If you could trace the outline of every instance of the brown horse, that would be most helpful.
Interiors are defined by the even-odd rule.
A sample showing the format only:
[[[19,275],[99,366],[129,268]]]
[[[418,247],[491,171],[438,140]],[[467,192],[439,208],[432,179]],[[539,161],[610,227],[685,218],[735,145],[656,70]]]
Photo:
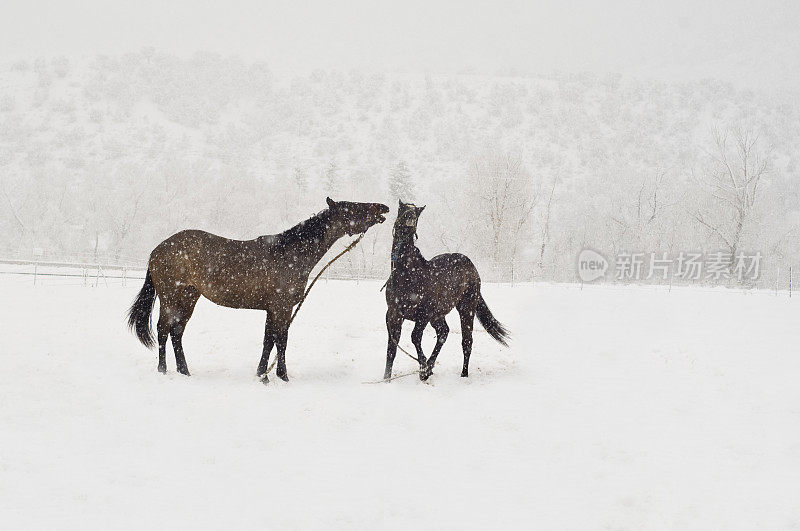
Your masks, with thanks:
[[[151,253],[144,285],[129,311],[128,324],[145,346],[151,349],[154,344],[150,319],[156,297],[160,298],[160,311],[157,327],[159,353],[158,370],[166,373],[166,341],[171,335],[178,373],[189,375],[181,340],[187,323],[200,296],[204,296],[216,304],[233,308],[261,309],[267,312],[262,356],[256,373],[267,381],[266,373],[271,350],[276,344],[278,360],[276,376],[288,382],[285,357],[291,310],[301,299],[311,271],[336,241],[345,235],[359,234],[384,221],[389,208],[379,203],[336,202],[327,198],[329,208],[281,234],[264,236],[245,241],[228,239],[198,230],[186,230],[171,236],[156,247]]]
[[[461,376],[467,378],[472,344],[472,331],[475,314],[489,334],[503,345],[507,345],[508,331],[493,316],[480,293],[481,281],[476,268],[469,258],[462,254],[442,254],[426,260],[414,243],[418,219],[425,207],[420,207],[400,201],[398,215],[393,230],[393,243],[391,259],[391,274],[386,286],[386,298],[387,306],[386,323],[389,336],[384,379],[390,379],[403,321],[410,320],[416,322],[411,337],[416,350],[420,368],[420,380],[426,381],[432,373],[435,362],[449,332],[445,317],[454,307],[460,315],[464,361]],[[426,361],[421,344],[424,330],[430,322],[437,335],[437,341],[430,358]]]

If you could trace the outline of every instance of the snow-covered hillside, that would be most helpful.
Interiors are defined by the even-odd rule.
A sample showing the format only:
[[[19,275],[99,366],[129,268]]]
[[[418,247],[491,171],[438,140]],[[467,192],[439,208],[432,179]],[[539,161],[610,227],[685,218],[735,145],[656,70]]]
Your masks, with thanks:
[[[574,289],[547,285],[484,285],[484,295],[493,312],[515,335],[510,349],[503,350],[477,326],[470,379],[460,379],[460,344],[456,319],[434,375],[427,384],[410,377],[375,385],[362,383],[382,376],[386,339],[380,282],[321,282],[291,328],[287,358],[290,382],[259,383],[254,376],[264,325],[262,313],[224,309],[201,299],[183,340],[192,377],[177,376],[170,354],[168,376],[157,373],[155,353],[145,350],[123,326],[125,311],[138,288],[31,285],[30,279],[3,278],[0,349],[0,519],[7,528],[360,528],[481,529],[512,526],[520,528],[711,529],[794,528],[800,521],[800,408],[797,299],[725,290]],[[413,362],[399,355],[395,372],[413,370]]]
[[[142,261],[156,244],[179,229],[198,228],[241,239],[282,231],[324,207],[324,196],[396,204],[398,198],[429,205],[420,242],[432,252],[460,251],[483,263],[516,262],[516,268],[546,279],[574,280],[572,265],[583,245],[611,254],[621,251],[716,250],[726,246],[722,236],[697,221],[698,213],[730,225],[729,206],[708,183],[718,156],[711,129],[727,133],[731,151],[738,131],[758,140],[752,153],[769,165],[736,248],[763,252],[769,275],[800,260],[796,236],[800,220],[799,110],[795,94],[748,90],[721,80],[670,81],[612,73],[547,73],[536,76],[383,74],[333,70],[292,77],[275,75],[266,64],[204,52],[183,58],[146,48],[138,53],[77,59],[43,57],[0,64],[0,255],[41,253],[52,259],[66,259],[78,254]],[[369,255],[353,258],[366,269],[379,270]],[[389,254],[385,236],[374,243],[380,257]]]

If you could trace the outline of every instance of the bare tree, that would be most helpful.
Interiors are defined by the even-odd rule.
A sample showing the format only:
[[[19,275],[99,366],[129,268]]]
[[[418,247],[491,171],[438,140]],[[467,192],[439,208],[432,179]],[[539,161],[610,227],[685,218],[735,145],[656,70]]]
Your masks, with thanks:
[[[736,254],[740,250],[744,233],[755,211],[763,178],[770,168],[768,150],[759,144],[758,136],[749,131],[721,132],[715,129],[713,133],[714,143],[713,152],[709,153],[710,165],[700,176],[695,177],[707,200],[693,211],[693,218],[719,240],[730,254],[732,265]]]
[[[491,152],[473,160],[468,171],[468,193],[475,196],[479,199],[477,203],[472,205],[485,227],[492,260],[497,263],[504,259],[514,259],[516,255],[521,233],[530,220],[531,214],[539,199],[539,187],[518,156],[505,153]]]
[[[553,181],[550,192],[545,209],[544,219],[542,227],[542,242],[540,248],[539,258],[537,264],[538,271],[543,272],[543,262],[547,244],[550,238],[550,231],[552,207],[556,188],[558,183],[559,177],[557,174]]]
[[[674,192],[668,185],[666,181],[667,171],[659,170],[644,177],[638,187],[633,186],[617,191],[615,195],[619,196],[620,203],[611,214],[611,220],[616,224],[615,228],[619,233],[620,243],[633,249],[644,249],[662,242],[663,224],[666,212],[677,203]]]
[[[8,209],[12,216],[18,226],[20,233],[23,234],[28,230],[25,224],[21,219],[11,200],[6,192],[5,186],[1,177],[0,179],[0,189],[7,204]]]

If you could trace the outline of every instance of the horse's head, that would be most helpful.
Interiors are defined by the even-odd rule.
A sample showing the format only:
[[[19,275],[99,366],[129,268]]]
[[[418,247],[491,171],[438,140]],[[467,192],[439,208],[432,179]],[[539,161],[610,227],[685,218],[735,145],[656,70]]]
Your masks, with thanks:
[[[329,198],[326,199],[333,219],[341,223],[348,235],[360,234],[366,232],[369,228],[378,223],[383,223],[386,219],[384,214],[388,213],[390,209],[385,205],[378,203],[366,203],[343,201],[336,202]]]
[[[416,229],[419,217],[426,206],[419,207],[414,204],[399,202],[398,215],[394,225],[394,231],[407,232],[416,233]]]

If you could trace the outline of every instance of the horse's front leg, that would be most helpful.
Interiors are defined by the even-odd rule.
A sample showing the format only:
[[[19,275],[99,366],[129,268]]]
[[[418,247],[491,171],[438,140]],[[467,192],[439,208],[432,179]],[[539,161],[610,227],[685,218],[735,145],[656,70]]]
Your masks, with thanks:
[[[268,382],[267,370],[269,366],[269,360],[271,351],[276,341],[276,336],[273,324],[269,311],[267,311],[262,356],[257,369],[257,377],[263,377],[264,383]]]
[[[285,361],[285,354],[288,337],[288,325],[285,329],[278,333],[276,343],[278,360],[276,372],[276,375],[281,379],[288,382],[288,376]]]
[[[401,335],[403,319],[390,309],[387,311],[386,318],[386,323],[388,335],[388,340],[386,362],[384,375],[384,379],[389,380],[392,375],[393,364]]]
[[[432,353],[427,363],[425,370],[425,380],[431,375],[437,358],[443,345],[446,341],[449,331],[449,327],[444,317],[440,318],[441,319],[433,320],[431,323],[437,335],[437,341]]]
[[[423,381],[427,379],[427,361],[422,349],[422,341],[424,330],[429,321],[421,319],[415,323],[415,325],[411,335],[412,343],[415,347],[420,368],[419,372],[420,378]]]
[[[285,355],[288,337],[288,330],[291,311],[291,306],[289,308],[281,311],[275,312],[275,320],[276,340],[275,342],[277,350],[277,366],[276,375],[284,381],[288,381],[288,377],[285,360]]]

